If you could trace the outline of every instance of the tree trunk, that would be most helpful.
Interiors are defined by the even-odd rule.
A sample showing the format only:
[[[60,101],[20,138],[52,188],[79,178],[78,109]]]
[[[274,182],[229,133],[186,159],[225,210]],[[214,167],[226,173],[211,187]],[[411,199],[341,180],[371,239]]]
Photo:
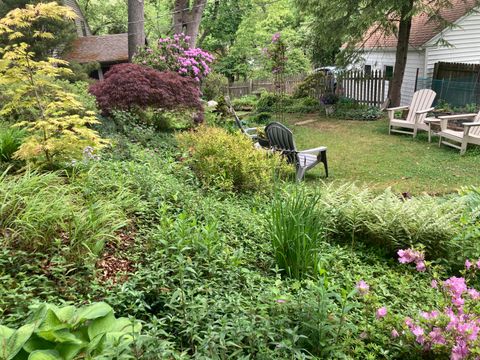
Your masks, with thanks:
[[[128,48],[129,60],[131,61],[133,57],[139,48],[145,45],[144,13],[144,0],[128,0]]]
[[[389,91],[390,106],[399,106],[401,101],[401,90],[403,82],[407,60],[408,50],[412,20],[412,13],[414,2],[414,0],[409,0],[408,4],[402,9],[401,18],[399,25],[398,40],[393,78],[390,84]]]
[[[175,34],[179,34],[184,33],[185,35],[190,37],[189,43],[190,47],[195,47],[203,12],[205,8],[207,0],[195,0],[190,8],[190,0],[175,0],[174,16],[173,18]]]

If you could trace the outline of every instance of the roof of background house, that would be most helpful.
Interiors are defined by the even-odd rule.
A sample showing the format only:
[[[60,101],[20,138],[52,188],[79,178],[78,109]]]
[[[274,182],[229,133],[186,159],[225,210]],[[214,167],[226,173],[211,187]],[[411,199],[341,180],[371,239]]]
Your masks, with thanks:
[[[74,61],[80,63],[87,63],[91,62],[108,63],[123,62],[128,61],[128,36],[127,32],[122,34],[80,37],[73,42],[72,49],[69,53],[64,56],[65,60],[70,61]]]
[[[438,21],[430,20],[428,15],[424,13],[413,18],[409,45],[415,48],[420,47],[440,33],[444,28]],[[380,47],[393,48],[397,47],[397,39],[396,35],[386,35],[380,31],[375,31],[375,26],[372,26],[366,34],[362,43],[362,48],[369,49]],[[453,0],[452,5],[454,6],[441,10],[441,17],[451,23],[455,22],[465,15],[475,7],[475,0]]]

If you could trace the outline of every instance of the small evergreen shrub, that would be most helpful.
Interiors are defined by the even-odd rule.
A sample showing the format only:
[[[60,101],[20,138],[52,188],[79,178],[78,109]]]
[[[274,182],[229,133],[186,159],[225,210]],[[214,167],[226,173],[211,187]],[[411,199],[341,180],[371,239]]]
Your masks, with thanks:
[[[105,79],[91,86],[90,91],[97,99],[98,105],[104,114],[109,114],[114,110],[135,110],[139,109],[144,110],[150,108],[156,109],[171,110],[189,109],[196,110],[199,114],[197,121],[203,120],[203,108],[200,98],[200,91],[196,82],[188,77],[183,77],[176,73],[170,72],[160,72],[151,68],[135,64],[120,64],[115,66],[105,75]]]
[[[270,154],[262,150],[255,149],[251,140],[241,133],[231,134],[222,129],[204,126],[194,132],[183,133],[177,136],[180,147],[187,155],[187,161],[202,182],[207,187],[212,187],[227,191],[266,191],[271,189],[277,170],[284,171],[286,165],[278,154]]]

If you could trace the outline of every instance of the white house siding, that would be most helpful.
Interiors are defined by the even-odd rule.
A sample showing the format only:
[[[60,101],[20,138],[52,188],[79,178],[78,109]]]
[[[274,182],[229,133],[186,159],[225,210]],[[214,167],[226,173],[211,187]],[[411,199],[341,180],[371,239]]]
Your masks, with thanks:
[[[401,105],[407,105],[411,102],[415,88],[417,69],[419,69],[419,76],[420,78],[425,76],[425,52],[422,50],[415,50],[411,49],[408,54],[407,61],[401,94]],[[384,70],[385,66],[394,66],[395,62],[395,49],[376,49],[372,50],[367,50],[363,57],[364,61],[363,65],[371,65],[373,70]]]
[[[436,45],[439,36],[435,37],[425,45],[427,54],[426,71],[427,77],[431,77],[433,74],[434,67],[437,62],[452,62],[480,64],[480,13],[473,13],[464,17],[457,22],[458,27],[453,28],[445,31],[442,37],[452,46],[450,47],[441,47]]]
[[[64,5],[69,7],[73,9],[77,16],[76,20],[75,18],[75,23],[77,31],[77,35],[80,37],[86,36],[90,36],[92,35],[90,29],[86,20],[76,0],[64,0]],[[85,29],[86,33],[86,34],[83,33],[83,29]]]

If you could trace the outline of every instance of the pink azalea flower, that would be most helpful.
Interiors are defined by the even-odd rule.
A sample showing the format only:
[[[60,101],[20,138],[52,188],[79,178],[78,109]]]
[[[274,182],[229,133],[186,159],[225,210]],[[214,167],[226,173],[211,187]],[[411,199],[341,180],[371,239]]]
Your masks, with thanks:
[[[386,307],[385,306],[380,308],[376,311],[376,318],[379,319],[380,319],[386,316],[388,311]]]
[[[416,270],[420,272],[424,272],[426,269],[426,267],[424,261],[418,261],[420,262],[416,263]]]
[[[394,328],[391,332],[391,336],[392,338],[396,338],[400,336],[397,330],[395,329]]]
[[[471,268],[472,264],[468,259],[465,261],[465,268],[468,270]]]
[[[436,280],[432,280],[431,283],[431,287],[435,289],[437,289],[438,285],[437,281]]]
[[[356,288],[360,295],[364,296],[368,294],[370,286],[363,280],[361,280],[356,284]]]

